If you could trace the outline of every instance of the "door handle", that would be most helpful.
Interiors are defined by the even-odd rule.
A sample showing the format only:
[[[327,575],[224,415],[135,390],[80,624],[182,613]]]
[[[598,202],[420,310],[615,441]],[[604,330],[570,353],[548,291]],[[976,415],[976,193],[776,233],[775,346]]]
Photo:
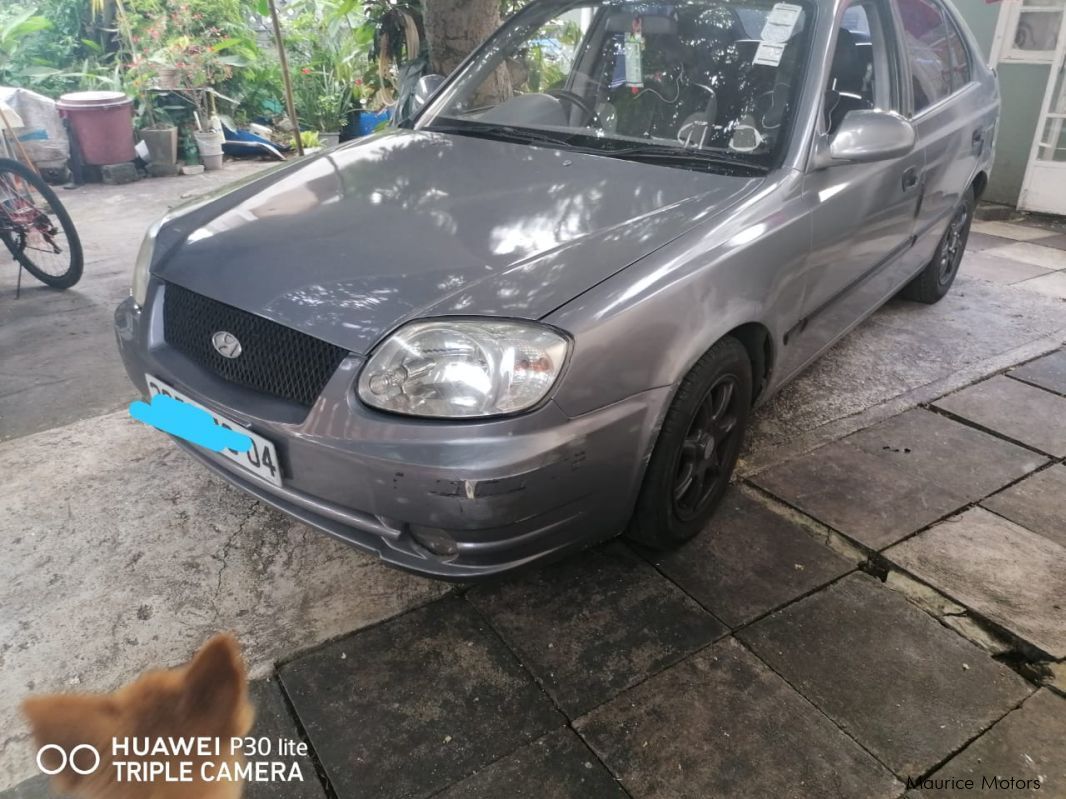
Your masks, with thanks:
[[[981,128],[974,130],[971,140],[972,149],[976,152],[980,153],[983,149],[984,141],[984,132]]]
[[[902,187],[905,192],[916,187],[919,182],[919,175],[917,167],[913,166],[905,170],[902,176]]]

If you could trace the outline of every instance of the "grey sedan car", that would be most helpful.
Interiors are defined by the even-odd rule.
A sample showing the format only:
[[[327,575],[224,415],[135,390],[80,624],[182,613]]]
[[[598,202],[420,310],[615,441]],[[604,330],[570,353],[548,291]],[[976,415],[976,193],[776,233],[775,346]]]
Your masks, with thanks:
[[[678,545],[705,528],[729,481],[751,411],[888,299],[898,294],[928,304],[943,298],[957,274],[977,198],[987,181],[999,106],[997,85],[948,0],[673,0],[533,0],[447,78],[423,78],[421,109],[399,127],[291,164],[168,215],[150,230],[136,264],[132,294],[115,312],[119,349],[138,390],[190,402],[253,439],[251,450],[214,452],[179,439],[177,443],[232,484],[331,535],[405,569],[468,580],[529,564],[622,532],[653,548]]]

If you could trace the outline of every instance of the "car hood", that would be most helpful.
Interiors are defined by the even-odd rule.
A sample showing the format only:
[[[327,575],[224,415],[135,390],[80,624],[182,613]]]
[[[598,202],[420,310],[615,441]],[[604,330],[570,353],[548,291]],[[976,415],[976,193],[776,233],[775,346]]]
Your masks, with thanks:
[[[387,333],[412,317],[459,314],[538,319],[745,196],[762,181],[630,162],[607,157],[456,135],[400,130],[349,144],[275,171],[201,203],[161,226],[152,271],[164,280],[297,329],[357,353],[365,353]]]

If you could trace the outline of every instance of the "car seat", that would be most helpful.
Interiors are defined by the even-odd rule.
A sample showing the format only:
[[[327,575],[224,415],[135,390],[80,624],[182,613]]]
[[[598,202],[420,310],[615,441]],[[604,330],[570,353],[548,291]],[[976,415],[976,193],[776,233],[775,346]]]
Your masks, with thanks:
[[[873,109],[874,105],[868,97],[867,76],[869,64],[862,54],[856,36],[848,29],[839,29],[831,70],[825,105],[827,130],[830,134],[837,129],[847,113],[853,110]]]

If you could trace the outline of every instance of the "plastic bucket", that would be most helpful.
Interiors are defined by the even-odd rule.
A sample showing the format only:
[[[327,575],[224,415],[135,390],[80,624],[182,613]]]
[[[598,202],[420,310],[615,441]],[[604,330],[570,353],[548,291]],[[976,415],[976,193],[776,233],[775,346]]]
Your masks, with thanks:
[[[99,166],[132,161],[135,157],[133,129],[133,101],[122,92],[94,91],[64,94],[57,103],[58,111],[68,120],[75,134],[85,164]]]

